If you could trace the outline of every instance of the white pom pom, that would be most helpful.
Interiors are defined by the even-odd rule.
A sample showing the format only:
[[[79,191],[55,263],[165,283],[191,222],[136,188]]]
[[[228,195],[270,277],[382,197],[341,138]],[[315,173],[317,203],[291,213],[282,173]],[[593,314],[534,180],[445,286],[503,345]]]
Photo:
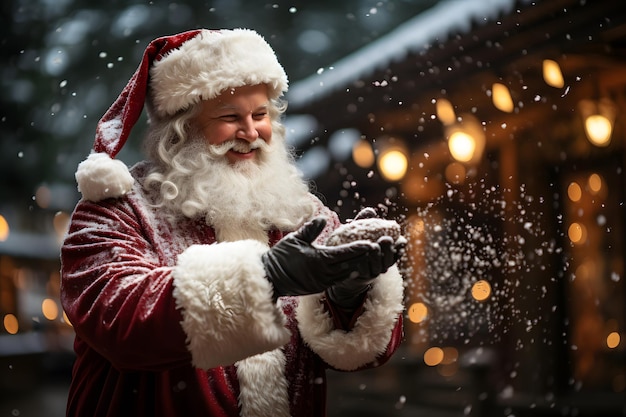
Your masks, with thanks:
[[[84,199],[96,202],[109,198],[116,198],[124,195],[131,190],[134,180],[125,164],[121,161],[112,159],[107,153],[91,153],[87,159],[79,164],[77,171],[75,175],[78,185],[78,189],[82,194]]]

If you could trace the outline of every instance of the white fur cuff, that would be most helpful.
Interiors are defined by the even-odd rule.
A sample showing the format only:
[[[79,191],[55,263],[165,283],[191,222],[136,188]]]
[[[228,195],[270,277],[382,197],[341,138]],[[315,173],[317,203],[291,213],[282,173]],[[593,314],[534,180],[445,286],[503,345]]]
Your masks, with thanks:
[[[243,240],[244,241],[217,243],[210,245],[193,245],[179,255],[178,264],[173,272],[175,288],[174,295],[183,316],[182,326],[187,335],[188,345],[194,365],[203,369],[232,364],[247,357],[278,348],[288,342],[291,333],[285,326],[286,321],[281,309],[273,302],[273,288],[265,276],[265,271],[260,258],[262,253],[268,250],[267,246],[257,241]]]
[[[321,294],[302,297],[297,310],[298,325],[303,339],[323,360],[336,369],[350,371],[374,362],[378,356],[384,353],[390,341],[391,335],[399,316],[403,310],[403,283],[402,278],[395,264],[385,273],[380,275],[369,292],[364,307],[364,312],[357,320],[353,329],[347,332],[334,327],[333,320],[320,301]]]

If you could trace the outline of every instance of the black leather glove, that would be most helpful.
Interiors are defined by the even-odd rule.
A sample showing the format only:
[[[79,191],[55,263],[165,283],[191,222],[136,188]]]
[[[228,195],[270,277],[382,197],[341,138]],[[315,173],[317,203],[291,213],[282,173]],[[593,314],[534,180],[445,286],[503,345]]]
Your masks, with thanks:
[[[365,293],[370,289],[372,284],[378,275],[369,278],[358,276],[338,283],[327,289],[326,293],[330,300],[340,307],[347,309],[353,309],[357,307],[362,303]],[[381,254],[379,270],[379,274],[387,271],[400,257],[403,249],[405,245],[404,240],[398,242],[394,242],[393,238],[389,236],[382,236],[376,242],[380,246]],[[363,208],[353,219],[348,222],[357,222],[364,219],[371,219],[377,217],[376,211],[372,208]]]
[[[333,285],[353,277],[363,277],[363,279],[371,279],[380,273],[382,266],[380,246],[362,241],[329,247],[313,245],[312,243],[325,227],[327,221],[322,218],[317,218],[306,224],[299,230],[286,236],[268,251],[261,256],[268,280],[273,284],[275,298],[287,295],[304,295],[322,292]]]
[[[363,300],[364,294],[370,289],[372,284],[379,274],[386,272],[398,259],[403,245],[401,244],[395,244],[392,238],[388,236],[383,236],[377,240],[381,252],[380,263],[377,267],[379,272],[375,275],[370,277],[357,276],[335,284],[331,287],[327,289],[327,295],[332,302],[341,307],[348,309],[352,309],[358,307]]]

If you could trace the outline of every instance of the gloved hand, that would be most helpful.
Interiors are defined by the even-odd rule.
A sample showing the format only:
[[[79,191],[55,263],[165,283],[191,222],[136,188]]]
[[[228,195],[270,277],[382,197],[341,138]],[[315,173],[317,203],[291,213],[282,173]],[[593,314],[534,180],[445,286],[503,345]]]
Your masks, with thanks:
[[[383,254],[379,245],[363,241],[339,245],[331,247],[313,245],[312,243],[325,227],[326,221],[322,218],[317,218],[306,224],[299,230],[286,236],[261,257],[268,280],[273,284],[275,298],[286,295],[302,295],[319,293],[333,285],[353,277],[364,277],[361,279],[371,279],[380,274],[383,264]]]
[[[401,250],[404,245],[400,243],[396,245],[391,237],[387,236],[382,236],[377,242],[382,254],[378,269],[379,273],[370,277],[357,276],[337,283],[326,290],[328,298],[337,305],[347,309],[352,309],[360,305],[363,299],[363,295],[371,288],[371,285],[379,274],[386,272],[399,258]]]
[[[381,250],[381,254],[379,270],[379,274],[369,278],[359,276],[348,279],[338,283],[327,289],[326,292],[329,299],[338,306],[347,309],[353,309],[359,306],[362,302],[364,294],[371,288],[371,285],[378,275],[387,271],[400,257],[406,241],[402,238],[395,242],[392,236],[382,236],[376,242]],[[350,223],[365,219],[371,219],[377,217],[376,211],[372,208],[365,208],[360,211]]]

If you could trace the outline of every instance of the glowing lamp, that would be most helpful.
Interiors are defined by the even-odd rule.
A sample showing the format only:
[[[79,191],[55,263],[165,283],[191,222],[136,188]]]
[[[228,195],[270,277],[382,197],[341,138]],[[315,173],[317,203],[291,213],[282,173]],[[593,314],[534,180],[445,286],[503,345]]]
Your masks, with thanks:
[[[365,140],[359,140],[354,146],[352,150],[352,157],[354,161],[359,167],[364,168],[368,168],[372,166],[374,162],[374,154],[371,146],[369,142]]]
[[[543,60],[543,77],[545,82],[549,85],[556,88],[562,88],[564,85],[564,79],[559,65],[556,61],[548,59]]]
[[[47,298],[42,301],[42,312],[45,318],[52,321],[56,319],[59,315],[59,311],[57,303],[53,299]]]
[[[484,280],[479,280],[472,285],[471,294],[474,299],[478,301],[484,301],[488,299],[491,295],[491,287],[488,281]]]
[[[448,140],[448,147],[451,155],[456,161],[464,163],[476,163],[482,156],[485,144],[485,136],[480,124],[473,116],[464,114],[456,124],[447,128],[446,133]]]
[[[443,361],[444,357],[444,352],[442,348],[436,347],[430,347],[424,354],[423,358],[426,365],[430,366],[434,366],[439,365]]]
[[[410,321],[414,323],[419,323],[423,321],[427,318],[428,314],[428,309],[426,305],[420,302],[417,302],[412,304],[408,310],[408,316]]]
[[[511,113],[514,109],[514,104],[509,90],[507,86],[503,84],[499,83],[494,83],[492,87],[492,101],[495,107],[504,112]]]
[[[445,125],[450,125],[454,123],[456,119],[455,111],[450,101],[446,99],[441,98],[436,100],[436,114],[439,120]]]
[[[476,148],[476,141],[471,135],[464,131],[456,131],[450,136],[448,144],[449,144],[449,149],[454,159],[461,162],[467,162],[471,161],[474,155]]]
[[[394,137],[386,136],[376,140],[377,156],[377,164],[379,172],[384,179],[391,182],[401,180],[406,174],[408,167],[408,153],[402,139]]]
[[[12,314],[7,314],[4,316],[3,323],[4,327],[7,333],[11,334],[15,334],[18,332],[19,328],[19,323],[16,316]]]
[[[397,181],[403,178],[408,168],[408,159],[404,152],[399,149],[390,148],[382,152],[381,153],[378,160],[378,165],[381,173],[384,178],[389,181]]]
[[[9,238],[10,230],[9,225],[6,219],[1,215],[0,216],[0,241],[5,241]]]
[[[615,116],[615,109],[612,102],[605,98],[597,101],[591,100],[582,100],[579,104],[580,111],[583,118],[585,134],[590,143],[599,147],[605,147],[610,144]]]
[[[612,332],[607,336],[606,341],[607,347],[611,348],[609,349],[614,349],[618,347],[620,343],[620,334],[617,332]]]
[[[610,120],[604,116],[600,115],[591,115],[585,119],[585,130],[590,142],[597,146],[606,146],[610,143],[610,139],[612,131],[612,125]]]

